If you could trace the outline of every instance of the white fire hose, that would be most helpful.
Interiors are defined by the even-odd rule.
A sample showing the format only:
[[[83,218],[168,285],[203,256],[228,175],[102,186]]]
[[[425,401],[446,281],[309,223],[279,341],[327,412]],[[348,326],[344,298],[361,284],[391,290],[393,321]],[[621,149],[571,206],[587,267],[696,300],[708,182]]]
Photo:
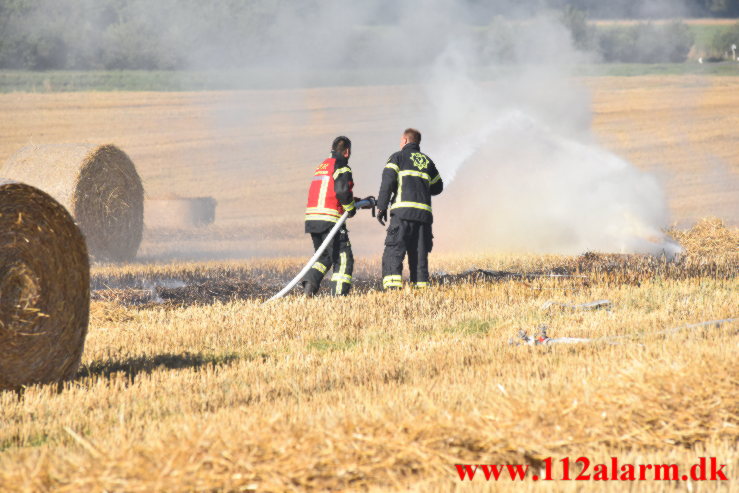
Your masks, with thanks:
[[[298,275],[279,292],[266,301],[267,303],[280,298],[286,294],[302,279],[312,266],[323,253],[332,241],[334,237],[346,221],[348,217],[349,212],[345,212],[331,230],[323,242]],[[368,197],[355,203],[356,209],[372,208],[374,213],[375,201],[374,197]]]

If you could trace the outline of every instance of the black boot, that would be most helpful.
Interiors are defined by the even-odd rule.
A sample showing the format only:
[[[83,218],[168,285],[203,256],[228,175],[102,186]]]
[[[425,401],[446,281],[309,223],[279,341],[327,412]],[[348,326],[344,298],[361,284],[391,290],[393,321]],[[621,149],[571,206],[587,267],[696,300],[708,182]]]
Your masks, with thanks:
[[[303,290],[304,294],[308,297],[314,297],[317,292],[319,288],[319,287],[315,285],[308,281],[303,281]]]

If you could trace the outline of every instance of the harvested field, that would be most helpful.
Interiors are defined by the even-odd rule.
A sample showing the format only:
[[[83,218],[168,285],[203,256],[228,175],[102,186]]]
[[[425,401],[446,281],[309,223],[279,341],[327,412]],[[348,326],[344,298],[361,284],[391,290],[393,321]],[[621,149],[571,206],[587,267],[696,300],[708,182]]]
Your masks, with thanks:
[[[594,90],[595,102],[594,127],[605,145],[639,166],[657,174],[664,183],[674,220],[683,227],[688,227],[703,217],[716,216],[733,225],[739,224],[739,196],[736,192],[739,186],[739,149],[732,144],[739,126],[739,116],[730,108],[739,103],[739,80],[695,77],[647,77],[630,80],[611,78],[589,86]]]
[[[301,228],[307,177],[338,128],[353,137],[356,195],[376,194],[380,168],[412,115],[388,114],[399,100],[418,101],[413,87],[381,88],[368,87],[226,93],[5,94],[0,100],[0,161],[27,141],[63,142],[79,131],[91,139],[116,140],[132,154],[151,195],[214,196],[219,208],[215,224],[196,231],[147,230],[136,264],[93,266],[90,327],[81,368],[67,386],[28,386],[21,395],[0,392],[0,491],[53,491],[527,491],[638,490],[643,491],[732,491],[739,480],[739,311],[738,199],[732,187],[739,169],[735,140],[739,81],[701,77],[587,78],[594,95],[597,138],[644,169],[662,173],[677,226],[668,232],[687,249],[675,259],[589,253],[573,256],[461,253],[441,232],[430,262],[435,284],[428,290],[379,291],[382,233],[368,213],[351,220],[351,238],[357,255],[355,292],[345,299],[305,298],[295,293],[274,303],[262,304],[301,268],[311,247]],[[532,481],[546,459],[587,457],[594,463],[677,464],[683,472],[703,457],[717,457],[731,482],[655,481],[626,482]],[[520,464],[529,468],[524,481],[460,481],[455,463]],[[588,339],[581,344],[521,345],[517,333],[537,334],[542,326],[552,338]],[[704,216],[721,217],[684,228]]]
[[[252,263],[230,262],[228,266],[216,265],[211,267],[195,264],[175,269],[144,267],[127,269],[124,273],[98,273],[93,278],[92,300],[114,302],[124,306],[165,307],[225,303],[237,300],[266,300],[288,283],[301,268],[300,259],[285,263],[290,269],[268,269],[246,267]],[[432,273],[431,282],[436,285],[455,286],[466,284],[512,282],[537,283],[550,280],[559,280],[563,290],[565,284],[577,289],[599,283],[618,285],[638,285],[656,276],[671,279],[699,279],[707,276],[720,279],[731,279],[739,275],[739,260],[735,256],[716,261],[688,257],[673,261],[638,255],[609,255],[589,253],[576,258],[554,257],[535,270],[523,269],[516,271],[474,268],[455,273],[440,271]],[[380,267],[376,259],[362,258],[364,266],[355,273],[354,291],[360,293],[382,291],[382,280],[379,275]],[[301,294],[297,286],[293,291],[294,296]],[[474,258],[468,261],[474,266]]]
[[[480,257],[444,255],[441,263],[454,266],[455,274],[439,269],[432,273],[432,283],[436,285],[457,286],[464,284],[516,282],[535,283],[553,281],[560,283],[562,289],[581,289],[597,284],[637,286],[655,277],[677,280],[699,279],[705,277],[717,279],[732,279],[739,275],[739,228],[729,228],[716,218],[702,221],[690,230],[672,230],[671,235],[682,242],[686,249],[678,258],[670,259],[651,256],[589,253],[576,257],[549,256],[518,262],[515,270],[490,269],[480,266]],[[123,306],[168,307],[223,303],[239,300],[266,300],[289,282],[302,266],[303,259],[283,259],[278,262],[233,261],[226,264],[216,262],[155,266],[148,265],[97,269],[92,279],[92,300],[118,303]],[[379,273],[381,269],[378,258],[364,258],[354,273],[354,291],[361,293],[381,291],[382,283]],[[295,288],[292,294],[299,294],[299,289]]]
[[[94,301],[87,349],[77,379],[60,392],[47,387],[29,387],[20,401],[15,395],[0,395],[0,413],[5,426],[0,429],[0,489],[157,491],[206,490],[337,490],[341,489],[447,491],[462,487],[454,463],[528,464],[528,481],[487,483],[478,477],[472,485],[496,491],[580,491],[584,482],[537,483],[529,479],[546,457],[588,457],[594,462],[674,463],[686,468],[703,456],[717,456],[735,482],[739,475],[738,323],[685,328],[693,323],[737,317],[737,230],[704,225],[684,234],[694,240],[681,263],[667,264],[634,256],[541,257],[537,256],[433,257],[433,267],[454,281],[425,290],[384,294],[360,285],[361,294],[342,299],[290,297],[264,306],[259,300],[300,266],[300,259],[94,268],[93,286],[125,286],[139,279],[159,280],[165,289],[176,289],[175,282],[223,283],[244,291],[233,302],[194,297],[136,306],[124,300]],[[518,346],[507,343],[519,330],[530,331],[547,324],[550,337],[607,338],[618,341],[564,346]],[[609,299],[607,310],[556,309],[546,302],[584,303]],[[378,260],[360,259],[360,278],[377,279]],[[485,271],[531,275],[478,277],[462,273],[471,267]],[[664,491],[664,482],[646,481],[639,485],[644,491]],[[625,483],[612,482],[598,485],[609,491],[623,491]],[[534,276],[548,272],[575,273],[581,278]],[[693,491],[713,490],[692,482]]]
[[[218,202],[218,216],[207,235],[197,233],[166,235],[147,231],[139,252],[141,259],[193,259],[234,258],[255,255],[303,255],[310,246],[301,229],[307,175],[338,131],[352,136],[356,146],[352,160],[358,195],[377,194],[382,163],[395,148],[397,128],[405,128],[414,115],[388,111],[403,101],[421,104],[415,86],[399,86],[388,92],[388,87],[349,87],[300,90],[176,93],[119,92],[108,93],[0,94],[0,161],[4,161],[23,145],[72,141],[83,135],[91,141],[116,141],[135,161],[151,198],[172,193],[184,196],[213,196]],[[639,166],[657,174],[664,183],[674,221],[681,227],[689,227],[700,218],[717,215],[731,225],[739,224],[739,194],[735,193],[739,174],[739,149],[735,144],[739,117],[734,109],[739,103],[739,77],[650,76],[646,77],[599,77],[582,79],[593,93],[594,130],[605,146]],[[352,220],[352,239],[359,253],[374,254],[381,248],[380,229],[366,214]],[[441,251],[456,248],[440,233],[436,247]],[[440,200],[439,226],[453,219],[452,211],[444,211]],[[264,163],[281,163],[277,169]]]
[[[169,196],[165,197],[150,198],[145,201],[145,207],[144,222],[147,229],[167,229],[171,230],[196,228],[212,224],[215,220],[217,201],[211,197],[188,197]]]

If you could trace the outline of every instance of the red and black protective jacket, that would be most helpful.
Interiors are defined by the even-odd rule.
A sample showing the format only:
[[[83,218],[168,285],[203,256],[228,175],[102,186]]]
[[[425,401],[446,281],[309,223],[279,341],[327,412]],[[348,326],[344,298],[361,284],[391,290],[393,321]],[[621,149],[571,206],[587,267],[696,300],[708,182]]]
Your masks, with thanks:
[[[305,220],[305,233],[321,233],[332,227],[346,211],[350,211],[355,208],[353,192],[353,183],[352,172],[347,159],[332,152],[332,157],[325,160],[316,168],[309,190]]]

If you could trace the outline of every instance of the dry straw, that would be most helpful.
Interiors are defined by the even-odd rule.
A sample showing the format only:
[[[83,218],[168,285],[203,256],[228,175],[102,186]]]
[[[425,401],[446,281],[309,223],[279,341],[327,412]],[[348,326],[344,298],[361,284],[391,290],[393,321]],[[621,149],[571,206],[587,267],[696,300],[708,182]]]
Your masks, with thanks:
[[[685,248],[687,254],[704,257],[709,256],[734,255],[739,254],[739,228],[727,226],[720,218],[712,217],[700,219],[691,229],[682,231],[674,229],[667,232],[672,236]]]
[[[213,197],[189,197],[167,196],[158,198],[147,199],[145,203],[145,224],[148,229],[160,228],[165,229],[185,229],[205,226],[214,222],[217,202]]]
[[[11,157],[0,171],[0,176],[26,183],[44,190],[69,210],[85,235],[90,254],[95,260],[120,262],[134,259],[140,243],[143,230],[143,186],[132,161],[122,150],[112,145],[95,146],[84,144],[37,145],[25,146]]]
[[[28,185],[7,181],[0,181],[0,390],[14,389],[27,384],[55,382],[73,377],[79,366],[88,325],[89,309],[89,262],[84,237],[65,208],[44,192]]]

